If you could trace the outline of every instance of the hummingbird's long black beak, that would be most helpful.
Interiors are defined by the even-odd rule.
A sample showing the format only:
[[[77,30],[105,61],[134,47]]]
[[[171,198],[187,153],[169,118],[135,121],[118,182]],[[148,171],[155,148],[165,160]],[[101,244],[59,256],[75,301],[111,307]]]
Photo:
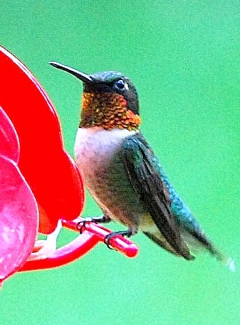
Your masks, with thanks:
[[[86,83],[93,83],[94,81],[91,76],[88,75],[75,69],[59,63],[55,62],[50,62],[50,66],[51,65],[56,68],[60,69],[69,73],[73,75],[82,81]]]

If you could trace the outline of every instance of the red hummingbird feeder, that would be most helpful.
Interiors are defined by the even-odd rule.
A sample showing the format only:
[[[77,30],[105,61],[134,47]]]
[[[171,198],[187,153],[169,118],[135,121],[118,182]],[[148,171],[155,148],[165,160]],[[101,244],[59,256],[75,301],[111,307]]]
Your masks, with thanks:
[[[88,252],[106,237],[111,231],[93,222],[87,222],[82,233],[64,246],[56,249],[57,237],[63,227],[73,231],[79,232],[78,225],[83,219],[79,217],[83,209],[84,201],[84,192],[82,178],[73,160],[64,148],[60,123],[55,108],[44,90],[25,65],[4,48],[0,47],[0,175],[0,283],[14,273],[20,271],[28,271],[58,267],[78,259]],[[137,246],[125,238],[118,236],[111,239],[111,244],[114,249],[129,257],[134,257],[138,252]],[[46,240],[38,240],[38,234],[46,234]]]

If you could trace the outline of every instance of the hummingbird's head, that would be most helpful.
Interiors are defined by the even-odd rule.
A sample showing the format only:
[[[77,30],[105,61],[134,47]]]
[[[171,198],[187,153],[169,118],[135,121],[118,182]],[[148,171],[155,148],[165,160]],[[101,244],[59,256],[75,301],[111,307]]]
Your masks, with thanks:
[[[138,97],[136,89],[131,80],[122,74],[122,73],[114,71],[107,71],[88,75],[77,70],[55,62],[51,62],[50,64],[57,68],[58,68],[70,73],[75,76],[83,82],[83,101],[82,106],[80,127],[85,127],[100,126],[106,129],[111,129],[116,128],[133,130],[134,129],[138,129],[140,122]]]

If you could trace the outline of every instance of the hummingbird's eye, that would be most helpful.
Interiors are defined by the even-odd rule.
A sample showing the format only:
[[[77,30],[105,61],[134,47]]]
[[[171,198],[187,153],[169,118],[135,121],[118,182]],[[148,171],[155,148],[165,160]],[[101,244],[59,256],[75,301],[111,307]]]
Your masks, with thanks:
[[[125,82],[121,79],[117,80],[114,84],[114,88],[118,89],[116,90],[122,90],[120,91],[127,89],[128,89],[126,82]]]

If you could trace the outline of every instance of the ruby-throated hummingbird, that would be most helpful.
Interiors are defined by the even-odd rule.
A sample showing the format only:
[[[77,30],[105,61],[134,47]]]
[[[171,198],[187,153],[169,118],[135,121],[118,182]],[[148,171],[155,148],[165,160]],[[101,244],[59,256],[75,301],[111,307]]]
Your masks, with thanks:
[[[52,66],[68,72],[83,81],[83,99],[80,124],[77,132],[75,144],[75,156],[76,162],[83,175],[86,186],[102,210],[106,220],[115,220],[126,226],[128,230],[116,232],[129,237],[135,234],[140,230],[156,243],[173,254],[184,257],[187,261],[194,259],[193,253],[196,248],[206,250],[233,269],[233,260],[226,257],[216,249],[206,236],[188,208],[171,185],[156,156],[140,131],[139,101],[136,89],[131,80],[119,72],[109,71],[88,75],[77,70],[55,62],[50,62]]]

